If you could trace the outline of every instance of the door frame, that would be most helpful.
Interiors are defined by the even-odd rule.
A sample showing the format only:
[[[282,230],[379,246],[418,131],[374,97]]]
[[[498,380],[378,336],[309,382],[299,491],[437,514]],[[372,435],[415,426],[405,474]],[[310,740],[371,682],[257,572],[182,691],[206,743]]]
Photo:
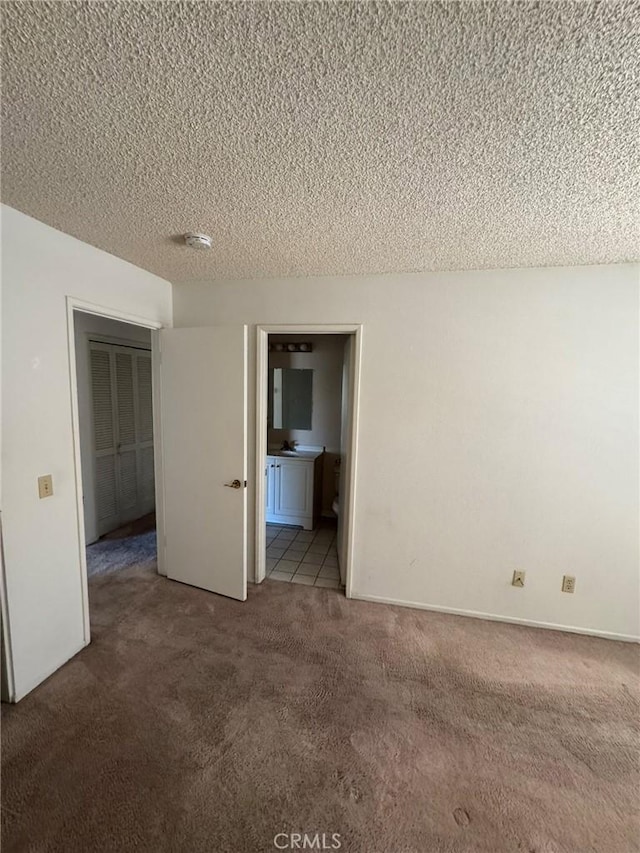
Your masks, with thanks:
[[[349,469],[346,473],[349,483],[349,502],[339,510],[345,512],[344,529],[346,540],[345,593],[347,598],[352,598],[353,580],[355,512],[357,493],[358,437],[363,324],[259,324],[256,328],[256,474],[255,488],[256,498],[255,560],[254,581],[260,584],[266,577],[266,522],[264,460],[267,454],[267,439],[268,338],[270,334],[340,334],[353,337],[352,366],[348,405],[349,443]]]
[[[88,592],[88,584],[80,443],[80,432],[76,362],[75,330],[74,311],[85,313],[151,329],[154,445],[154,456],[158,552],[158,570],[161,574],[161,568],[164,564],[164,553],[159,544],[164,541],[162,534],[164,527],[164,485],[162,475],[160,431],[161,433],[160,401],[157,393],[160,358],[158,338],[157,332],[164,327],[162,323],[112,308],[95,304],[70,296],[66,296],[67,324],[67,341],[71,395],[71,408],[76,507],[76,520],[79,550],[81,594],[82,598],[84,645],[90,644],[90,622]]]

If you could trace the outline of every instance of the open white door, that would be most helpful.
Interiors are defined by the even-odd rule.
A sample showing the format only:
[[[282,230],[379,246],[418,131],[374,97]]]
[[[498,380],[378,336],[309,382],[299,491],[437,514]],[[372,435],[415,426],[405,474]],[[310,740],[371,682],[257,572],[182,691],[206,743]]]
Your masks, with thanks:
[[[160,331],[162,436],[165,505],[164,512],[165,556],[168,577],[230,597],[245,601],[247,578],[247,501],[246,496],[247,460],[247,326],[169,329]]]

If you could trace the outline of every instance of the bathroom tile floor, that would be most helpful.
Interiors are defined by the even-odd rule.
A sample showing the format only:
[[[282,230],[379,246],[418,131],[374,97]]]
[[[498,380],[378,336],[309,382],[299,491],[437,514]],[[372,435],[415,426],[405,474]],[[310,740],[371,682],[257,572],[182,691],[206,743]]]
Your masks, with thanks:
[[[322,519],[314,531],[306,531],[299,528],[267,524],[266,541],[266,566],[267,576],[272,579],[311,586],[340,589],[341,585],[338,563],[336,537],[337,528],[336,522]]]

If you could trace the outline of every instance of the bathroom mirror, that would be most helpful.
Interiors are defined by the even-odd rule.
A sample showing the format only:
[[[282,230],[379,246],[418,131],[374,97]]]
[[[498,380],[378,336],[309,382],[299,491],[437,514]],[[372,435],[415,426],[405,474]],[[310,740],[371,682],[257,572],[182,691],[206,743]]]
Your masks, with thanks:
[[[269,370],[269,383],[268,396],[269,410],[268,414],[271,427],[275,429],[312,430],[312,407],[313,369],[274,368]]]

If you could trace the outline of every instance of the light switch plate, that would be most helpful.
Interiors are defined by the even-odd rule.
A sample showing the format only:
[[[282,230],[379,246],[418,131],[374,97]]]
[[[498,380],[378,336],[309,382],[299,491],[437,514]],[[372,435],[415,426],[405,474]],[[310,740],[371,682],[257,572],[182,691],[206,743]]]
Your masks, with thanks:
[[[52,475],[43,475],[38,478],[38,485],[39,495],[40,499],[48,497],[53,495],[53,490]]]
[[[524,587],[525,581],[525,571],[515,570],[512,577],[512,585],[516,587]]]

